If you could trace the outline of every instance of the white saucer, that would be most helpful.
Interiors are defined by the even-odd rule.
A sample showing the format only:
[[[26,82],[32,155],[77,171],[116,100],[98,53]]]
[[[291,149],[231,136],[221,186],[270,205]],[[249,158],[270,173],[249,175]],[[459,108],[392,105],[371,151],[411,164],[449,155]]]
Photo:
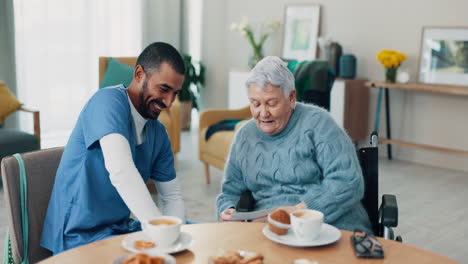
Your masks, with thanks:
[[[295,247],[310,247],[327,245],[335,242],[339,240],[341,236],[341,232],[335,227],[328,224],[324,223],[321,230],[318,238],[313,240],[304,240],[297,238],[293,231],[290,229],[286,235],[281,236],[277,235],[269,230],[268,226],[265,226],[262,231],[265,236],[269,239],[277,243]]]
[[[152,241],[151,238],[141,231],[141,232],[132,233],[126,237],[122,240],[122,247],[129,251],[137,253],[151,253],[155,252],[171,254],[179,252],[187,249],[191,245],[192,237],[189,233],[185,232],[181,232],[179,238],[171,245],[167,247],[160,247],[156,246],[155,248],[144,250],[138,250],[134,248],[134,242],[137,240],[143,240]]]
[[[164,264],[176,264],[176,261],[174,257],[170,255],[161,253],[146,253],[146,252],[144,253],[152,257],[162,257],[165,259]],[[126,254],[119,257],[115,259],[112,263],[113,264],[122,264],[129,256],[133,254],[133,253],[129,254]]]

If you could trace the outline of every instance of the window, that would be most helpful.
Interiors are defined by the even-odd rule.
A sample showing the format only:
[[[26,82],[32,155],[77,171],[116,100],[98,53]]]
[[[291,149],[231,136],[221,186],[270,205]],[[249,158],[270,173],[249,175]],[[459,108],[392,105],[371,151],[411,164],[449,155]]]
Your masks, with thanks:
[[[41,113],[42,148],[65,145],[83,106],[90,97],[98,88],[98,56],[137,56],[142,50],[142,20],[141,15],[142,1],[125,0],[14,0],[17,83],[18,98],[28,107],[38,109]],[[20,118],[20,126],[29,131],[33,130],[31,122],[23,119],[29,117],[25,116]]]

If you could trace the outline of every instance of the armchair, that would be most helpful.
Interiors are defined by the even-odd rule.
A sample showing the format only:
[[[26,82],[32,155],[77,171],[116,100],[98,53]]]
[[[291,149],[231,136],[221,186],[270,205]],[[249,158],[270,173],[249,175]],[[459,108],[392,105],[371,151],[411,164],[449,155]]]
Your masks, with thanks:
[[[224,169],[224,166],[235,132],[242,126],[243,122],[237,124],[234,131],[221,131],[214,134],[210,137],[208,141],[205,140],[205,135],[208,127],[225,119],[250,119],[252,116],[248,106],[237,110],[213,109],[209,109],[201,112],[199,124],[199,160],[203,162],[205,166],[206,183],[209,184],[210,182],[209,166],[211,165],[219,169]]]
[[[0,126],[0,161],[5,157],[16,153],[20,153],[32,151],[40,149],[40,113],[39,111],[22,107],[17,110],[19,111],[33,114],[34,130],[34,134],[32,135],[26,132],[13,128],[5,128]],[[0,185],[1,187],[1,180]]]

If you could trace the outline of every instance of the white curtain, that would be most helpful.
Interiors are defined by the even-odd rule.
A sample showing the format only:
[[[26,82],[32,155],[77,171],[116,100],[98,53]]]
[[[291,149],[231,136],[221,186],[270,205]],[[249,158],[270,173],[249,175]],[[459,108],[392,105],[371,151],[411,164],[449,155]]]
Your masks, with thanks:
[[[7,85],[10,91],[16,95],[16,79],[15,75],[14,36],[14,31],[13,4],[13,0],[0,0],[0,80],[4,81]],[[6,119],[5,126],[8,127],[16,127],[16,123],[17,118],[15,114],[13,114]]]
[[[98,88],[98,56],[137,56],[142,50],[142,0],[14,0],[17,76],[18,97],[26,106],[40,110],[41,118],[42,148],[60,146],[65,144],[81,110],[85,103]],[[20,120],[20,124],[23,129],[32,131],[32,121]]]

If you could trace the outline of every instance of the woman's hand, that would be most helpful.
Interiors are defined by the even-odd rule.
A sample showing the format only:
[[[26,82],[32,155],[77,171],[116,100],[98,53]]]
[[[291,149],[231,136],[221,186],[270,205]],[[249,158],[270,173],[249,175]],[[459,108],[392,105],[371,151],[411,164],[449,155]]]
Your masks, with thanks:
[[[220,217],[220,221],[223,222],[244,222],[246,221],[238,220],[232,220],[232,215],[236,210],[233,208],[229,208],[221,213]],[[263,216],[252,220],[252,222],[266,222],[267,220],[267,216]]]
[[[243,221],[237,220],[232,220],[232,215],[236,210],[234,208],[231,208],[227,209],[220,214],[220,221],[223,222],[241,222]]]
[[[267,222],[267,216],[261,216],[263,217],[259,217],[252,220],[252,222]]]
[[[293,206],[287,206],[279,207],[276,209],[281,209],[285,211],[289,214],[293,212],[294,211],[301,209],[307,209],[306,203],[302,202],[298,204]]]

